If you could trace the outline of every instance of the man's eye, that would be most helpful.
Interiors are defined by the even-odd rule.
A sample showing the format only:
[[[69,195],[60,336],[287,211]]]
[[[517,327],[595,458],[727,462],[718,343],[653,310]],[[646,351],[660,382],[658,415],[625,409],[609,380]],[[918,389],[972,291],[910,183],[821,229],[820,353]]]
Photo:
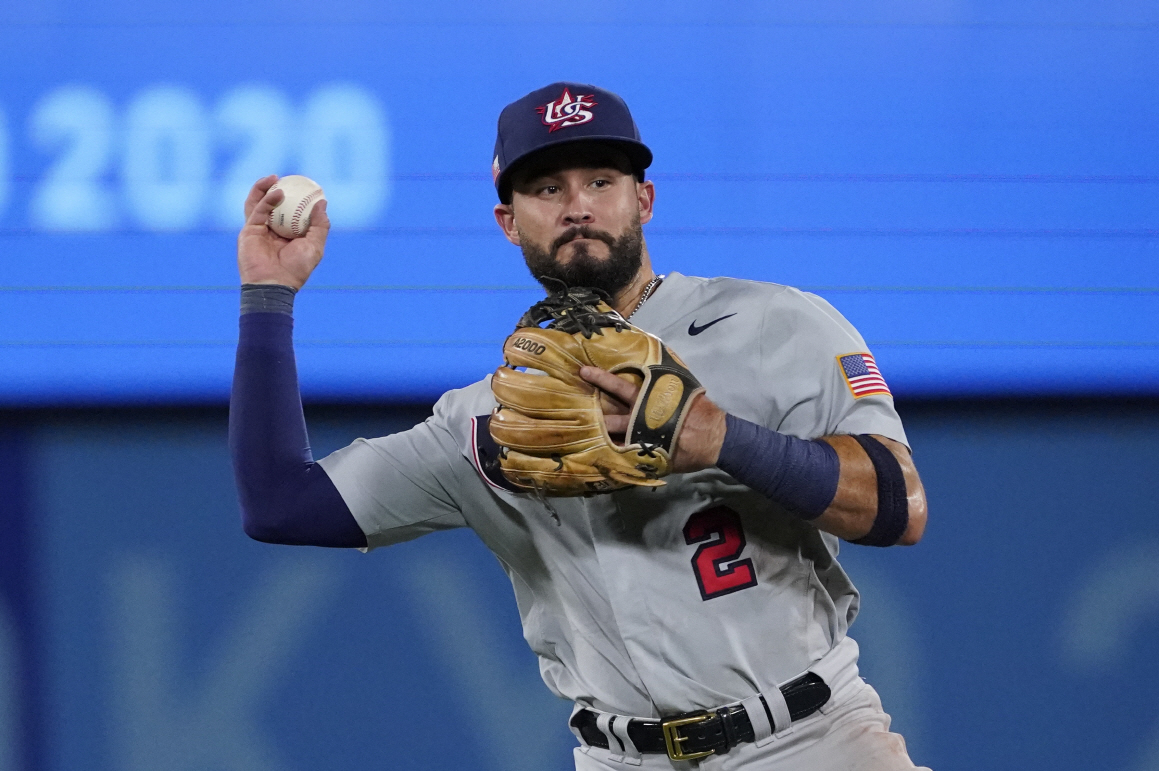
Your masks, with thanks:
[[[610,183],[608,180],[602,179],[596,179],[592,184],[598,188],[607,187]]]
[[[546,194],[555,194],[559,190],[558,186],[549,185],[542,188],[542,192]]]

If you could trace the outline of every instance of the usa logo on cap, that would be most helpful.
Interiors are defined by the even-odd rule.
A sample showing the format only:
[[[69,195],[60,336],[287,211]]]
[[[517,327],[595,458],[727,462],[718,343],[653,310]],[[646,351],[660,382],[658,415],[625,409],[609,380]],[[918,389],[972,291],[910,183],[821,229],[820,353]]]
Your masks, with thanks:
[[[542,122],[549,127],[549,133],[565,128],[590,122],[595,117],[590,108],[598,105],[594,100],[594,94],[581,94],[576,97],[571,96],[569,88],[565,87],[561,95],[555,100],[545,105],[537,107],[536,111],[542,116]]]

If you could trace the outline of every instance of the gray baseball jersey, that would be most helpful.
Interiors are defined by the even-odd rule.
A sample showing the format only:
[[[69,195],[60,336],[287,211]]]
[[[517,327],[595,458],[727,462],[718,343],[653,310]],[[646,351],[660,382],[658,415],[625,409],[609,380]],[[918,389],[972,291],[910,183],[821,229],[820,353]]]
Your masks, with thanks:
[[[527,641],[538,656],[543,679],[557,695],[595,709],[629,716],[652,717],[736,702],[766,692],[808,668],[842,642],[858,608],[858,593],[836,560],[839,542],[716,469],[668,477],[662,488],[625,490],[586,498],[542,498],[508,489],[497,470],[486,421],[495,403],[487,379],[443,396],[430,419],[406,432],[356,442],[321,461],[374,549],[444,528],[471,527],[499,559],[513,585]],[[724,278],[702,279],[672,273],[631,320],[661,338],[679,354],[722,410],[801,439],[831,434],[876,434],[907,442],[890,396],[859,333],[823,299],[785,286]]]

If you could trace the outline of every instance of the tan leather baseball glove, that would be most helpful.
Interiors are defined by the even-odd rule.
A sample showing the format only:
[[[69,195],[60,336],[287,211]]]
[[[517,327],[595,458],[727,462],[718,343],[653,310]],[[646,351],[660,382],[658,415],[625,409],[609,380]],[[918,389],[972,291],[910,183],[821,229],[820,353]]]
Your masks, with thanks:
[[[553,496],[571,496],[608,492],[634,485],[655,487],[664,484],[660,478],[670,473],[672,453],[693,397],[704,390],[682,361],[658,338],[628,323],[608,305],[606,295],[591,289],[575,288],[551,295],[530,308],[504,345],[505,364],[495,372],[491,387],[499,404],[490,420],[490,433],[500,448],[500,466],[505,477],[516,487]],[[603,368],[641,386],[622,445],[616,444],[606,429],[599,390],[582,379],[578,371],[585,365]]]

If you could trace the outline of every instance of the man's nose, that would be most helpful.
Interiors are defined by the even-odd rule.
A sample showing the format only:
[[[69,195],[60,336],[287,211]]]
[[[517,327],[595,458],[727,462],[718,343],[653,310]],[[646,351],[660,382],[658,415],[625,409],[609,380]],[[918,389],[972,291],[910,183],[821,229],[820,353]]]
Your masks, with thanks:
[[[564,214],[564,223],[569,226],[590,224],[594,221],[594,217],[588,203],[586,196],[580,194],[570,196],[565,203]]]

